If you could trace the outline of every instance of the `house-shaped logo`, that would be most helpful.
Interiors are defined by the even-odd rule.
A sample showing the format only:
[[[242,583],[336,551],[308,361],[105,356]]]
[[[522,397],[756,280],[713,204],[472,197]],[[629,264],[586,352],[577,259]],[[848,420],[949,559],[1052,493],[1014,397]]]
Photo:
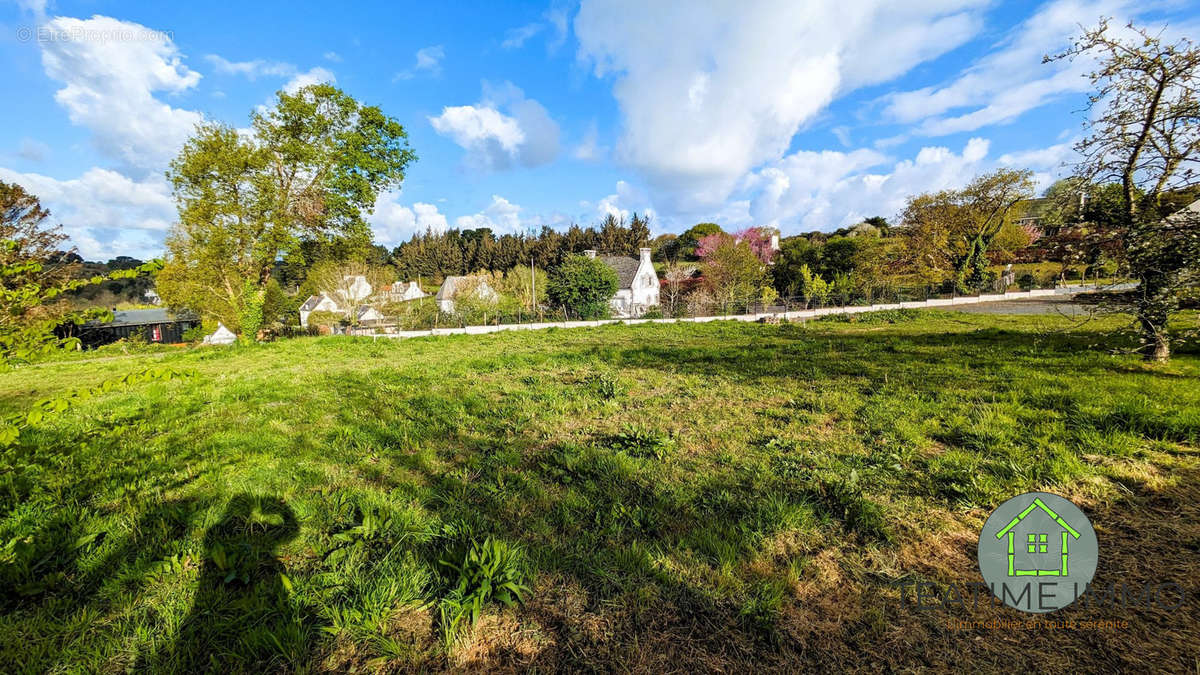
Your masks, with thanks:
[[[1095,573],[1098,556],[1096,535],[1087,516],[1075,505],[1061,496],[1044,492],[1029,492],[1009,499],[997,507],[983,525],[978,544],[978,559],[981,576],[995,597],[1009,607],[1031,613],[1051,612],[1069,605],[1085,592]]]
[[[1006,540],[1007,548],[1007,577],[1031,576],[1060,576],[1065,577],[1069,575],[1069,546],[1072,539],[1079,539],[1080,533],[1061,516],[1049,507],[1039,498],[1035,498],[1032,503],[1016,516],[1002,529],[996,533],[995,538]],[[1031,515],[1039,510],[1050,519],[1051,527],[1046,527],[1044,518],[1036,521],[1043,525],[1035,525]],[[1019,553],[1023,553],[1022,560],[1018,562]]]

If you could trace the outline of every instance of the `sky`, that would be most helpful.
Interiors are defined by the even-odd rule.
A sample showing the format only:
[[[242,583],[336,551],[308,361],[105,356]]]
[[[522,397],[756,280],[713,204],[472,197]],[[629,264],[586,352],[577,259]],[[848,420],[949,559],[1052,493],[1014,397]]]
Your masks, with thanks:
[[[0,180],[20,184],[41,198],[86,260],[158,257],[176,212],[164,171],[198,123],[211,120],[245,128],[253,110],[271,103],[276,92],[327,81],[402,122],[417,157],[400,188],[381,194],[369,219],[377,242],[392,247],[426,229],[489,227],[499,233],[596,224],[607,215],[649,214],[653,233],[680,232],[698,222],[717,222],[728,230],[767,224],[786,234],[839,228],[878,214],[893,219],[911,194],[960,186],[978,174],[1003,167],[1032,169],[1041,187],[1071,172],[1074,143],[1082,132],[1092,63],[1086,60],[1042,62],[1103,17],[1165,30],[1167,36],[1198,35],[1200,5],[1180,0],[996,0],[751,0],[668,3],[639,0],[521,2],[137,3],[0,0],[0,66],[8,95],[0,111]]]

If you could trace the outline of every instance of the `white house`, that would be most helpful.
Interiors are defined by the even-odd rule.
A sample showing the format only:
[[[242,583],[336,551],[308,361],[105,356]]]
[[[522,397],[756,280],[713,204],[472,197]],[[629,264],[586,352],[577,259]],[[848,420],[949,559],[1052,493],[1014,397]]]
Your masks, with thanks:
[[[406,284],[398,282],[380,288],[378,294],[382,299],[392,302],[401,302],[423,298],[429,296],[418,285],[416,281],[410,281]]]
[[[373,291],[372,287],[363,275],[356,275],[344,277],[342,286],[334,292],[340,301],[346,304],[351,305],[357,304],[363,302],[371,296]]]
[[[300,322],[301,326],[307,326],[309,316],[314,312],[326,312],[345,313],[346,310],[330,296],[324,293],[319,293],[321,294],[309,296],[299,308]]]
[[[641,248],[639,257],[615,256],[597,256],[597,252],[593,250],[584,251],[587,256],[599,260],[614,270],[618,278],[618,290],[610,301],[611,308],[615,316],[623,318],[639,317],[645,314],[650,308],[660,306],[660,282],[651,260],[651,248]]]
[[[459,276],[451,276],[446,278],[436,294],[436,299],[440,311],[450,314],[455,312],[454,298],[460,294],[465,287],[469,286],[471,281],[475,281],[473,293],[475,297],[490,301],[498,300],[499,296],[488,284],[485,279],[477,277]]]

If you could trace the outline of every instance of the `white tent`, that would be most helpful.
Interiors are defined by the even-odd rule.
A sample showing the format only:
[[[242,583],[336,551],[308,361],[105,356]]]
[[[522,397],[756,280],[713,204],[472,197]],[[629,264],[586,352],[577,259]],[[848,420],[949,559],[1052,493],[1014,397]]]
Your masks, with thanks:
[[[236,340],[236,335],[227,329],[222,323],[218,323],[218,328],[214,333],[209,335],[204,338],[202,344],[211,345],[226,345],[233,344]]]

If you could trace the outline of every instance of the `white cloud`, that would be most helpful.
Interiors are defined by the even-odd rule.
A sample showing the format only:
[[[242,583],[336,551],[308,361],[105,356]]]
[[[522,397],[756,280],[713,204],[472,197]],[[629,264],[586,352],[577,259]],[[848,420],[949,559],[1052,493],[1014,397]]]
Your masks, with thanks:
[[[976,130],[986,126],[1010,122],[1025,112],[1067,95],[1086,92],[1092,87],[1084,75],[1092,69],[1094,62],[1087,58],[1044,64],[1043,57],[1069,46],[1071,38],[1079,34],[1081,24],[1093,24],[1101,17],[1126,13],[1134,4],[1126,0],[1056,0],[1046,4],[1016,28],[992,51],[948,84],[892,94],[886,97],[885,114],[901,124],[916,124],[915,133],[936,136]],[[1115,27],[1125,21],[1113,21]]]
[[[93,141],[99,150],[132,167],[147,170],[161,170],[203,118],[198,112],[171,107],[155,97],[155,93],[180,94],[196,86],[202,76],[183,65],[176,46],[165,33],[156,33],[140,25],[100,16],[88,20],[60,17],[51,20],[47,27],[63,39],[40,41],[43,65],[48,76],[65,84],[54,96],[66,110],[72,122],[91,129]],[[139,35],[137,40],[113,40],[95,39],[88,36],[122,33]]]
[[[282,89],[289,94],[293,94],[304,87],[316,84],[336,82],[336,76],[330,71],[322,67],[313,67],[307,71],[294,75],[288,82],[283,85]]]
[[[455,226],[459,229],[477,229],[483,227],[489,228],[498,234],[523,232],[520,215],[521,207],[498,195],[493,195],[491,204],[482,211],[473,215],[461,216],[456,219]]]
[[[1033,169],[1036,189],[1040,191],[1048,187],[1056,180],[1071,174],[1073,166],[1080,158],[1074,147],[1076,141],[1072,140],[1044,148],[1007,153],[1000,156],[997,162],[1001,165],[1017,169]]]
[[[323,54],[324,59],[335,63],[339,63],[343,61],[342,57],[338,53],[334,51],[328,51]]]
[[[649,197],[645,192],[622,180],[616,183],[616,192],[601,199],[596,205],[596,215],[601,219],[611,215],[618,219],[630,220],[632,213],[636,212],[654,222],[656,212],[650,204]]]
[[[19,173],[0,166],[0,180],[21,185],[39,198],[52,214],[51,221],[62,226],[84,258],[104,260],[119,255],[130,255],[144,259],[161,256],[163,251],[162,241],[176,214],[169,187],[164,178],[152,177],[138,182],[111,170],[92,168],[76,179],[61,180],[35,173]]]
[[[211,54],[204,56],[219,73],[243,76],[252,81],[262,76],[283,77],[293,76],[297,71],[296,67],[292,64],[280,62],[272,62],[260,59],[238,62],[232,62],[218,55]]]
[[[554,6],[544,12],[542,16],[543,21],[533,22],[507,31],[501,45],[502,49],[518,49],[524,46],[527,41],[546,30],[550,29],[550,34],[546,41],[546,48],[548,52],[556,52],[565,42],[568,31],[568,8],[560,6]]]
[[[862,149],[851,152],[797,152],[754,173],[746,182],[745,189],[749,199],[749,212],[754,223],[778,226],[785,233],[822,229],[827,230],[861,221],[868,216],[881,215],[890,218],[901,211],[910,195],[963,185],[977,174],[992,167],[987,161],[989,141],[972,137],[958,154],[945,147],[924,147],[912,159],[895,162],[873,150]],[[888,172],[874,172],[869,170],[891,163]]]
[[[413,234],[431,230],[438,233],[445,232],[448,226],[446,217],[438,211],[436,205],[420,202],[414,203],[411,208],[403,205],[397,201],[399,194],[394,192],[380,194],[377,198],[373,214],[367,217],[374,232],[376,242],[393,247],[410,238]]]
[[[999,157],[999,163],[1017,168],[1041,169],[1046,170],[1062,168],[1072,161],[1078,159],[1077,154],[1074,149],[1074,140],[1039,149],[1007,153]]]
[[[526,41],[534,36],[545,28],[545,25],[540,23],[533,23],[513,29],[510,29],[506,34],[505,40],[501,43],[501,47],[505,49],[516,49],[522,47]]]
[[[984,0],[961,2],[930,0],[903,3],[857,0],[696,3],[676,4],[626,0],[604,3],[585,0],[573,24],[580,43],[579,58],[592,64],[597,77],[614,77],[613,91],[622,113],[624,127],[617,151],[619,159],[640,170],[670,208],[720,205],[749,170],[782,157],[800,126],[814,119],[836,96],[865,85],[888,81],[918,64],[962,44],[978,31]]]
[[[441,63],[445,55],[444,47],[439,45],[421,48],[415,54],[415,60],[412,68],[399,72],[393,77],[393,81],[413,79],[416,75],[424,73],[437,78],[441,73]]]
[[[499,87],[484,86],[483,100],[474,105],[445,107],[440,116],[428,118],[434,129],[468,151],[467,165],[482,169],[502,169],[517,165],[532,167],[550,162],[557,156],[559,149],[559,128],[542,105],[534,100],[525,98],[522,91],[509,82]]]

